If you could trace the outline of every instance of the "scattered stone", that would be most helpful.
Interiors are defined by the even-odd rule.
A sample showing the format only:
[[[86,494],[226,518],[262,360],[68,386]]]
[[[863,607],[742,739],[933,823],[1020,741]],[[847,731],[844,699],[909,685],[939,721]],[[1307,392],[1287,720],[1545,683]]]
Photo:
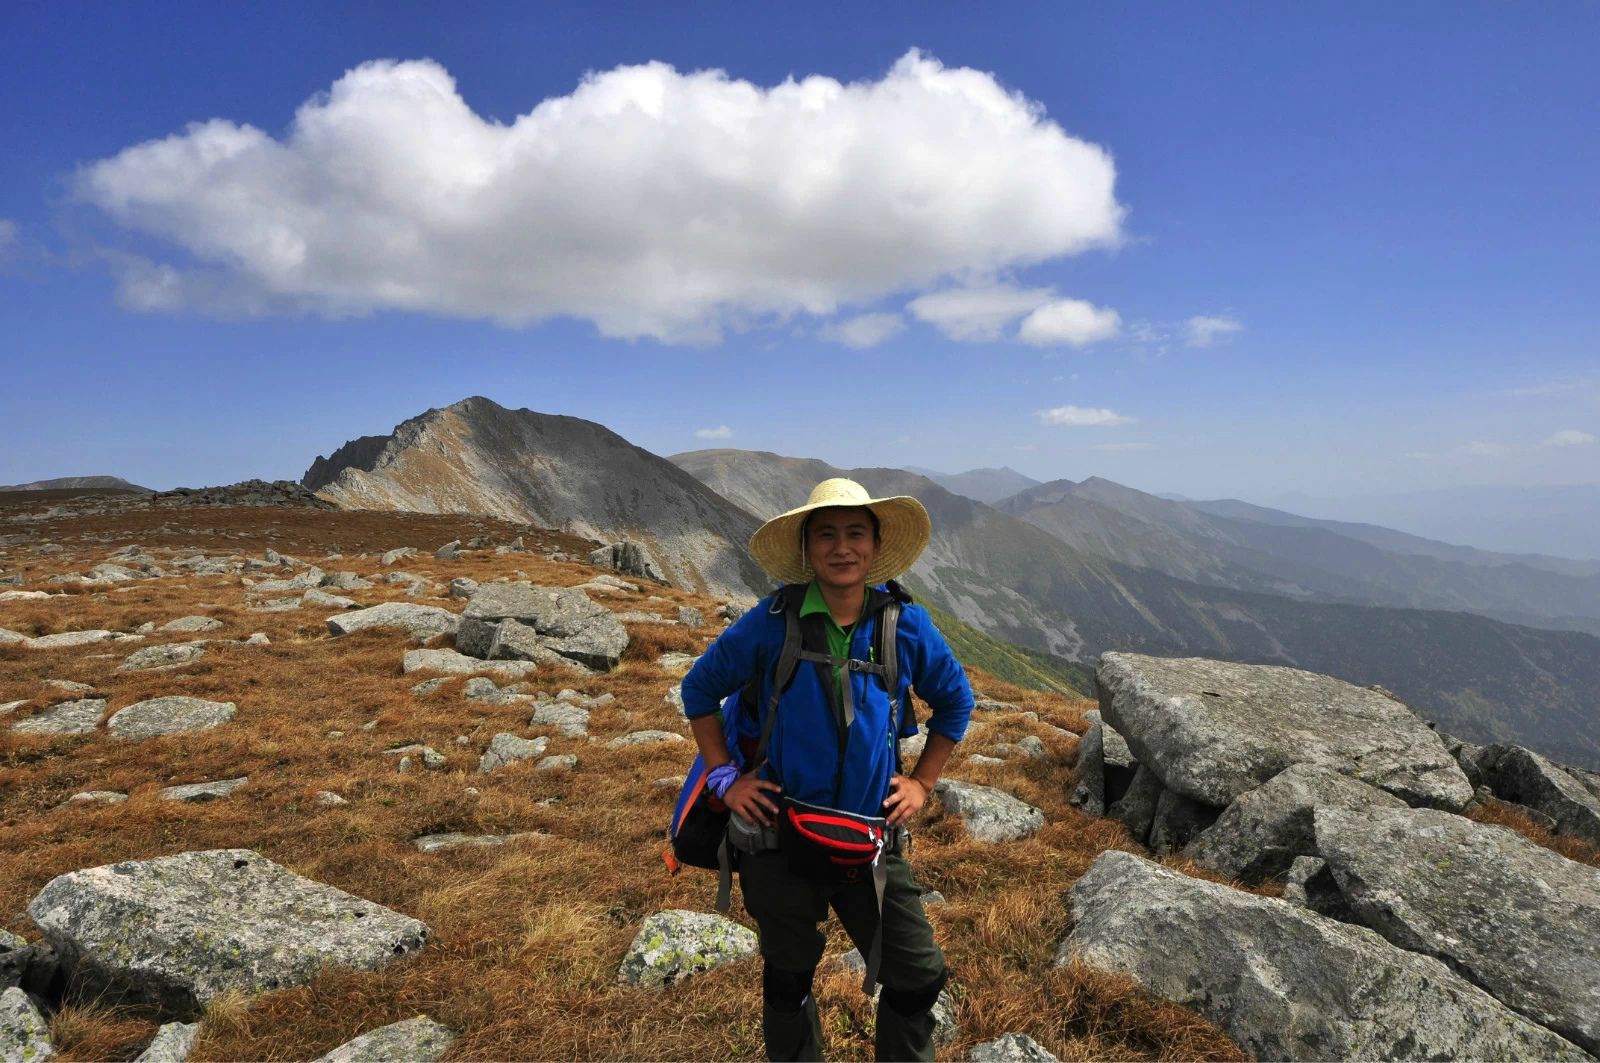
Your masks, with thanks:
[[[1005,762],[1003,758],[981,754],[971,754],[966,759],[967,764],[975,766],[991,766],[1004,765]]]
[[[337,590],[354,590],[369,589],[376,585],[353,572],[341,571],[324,576],[321,586]]]
[[[1352,776],[1412,803],[1459,811],[1472,796],[1472,787],[1437,735],[1403,703],[1381,692],[1309,672],[1279,666],[1238,664],[1197,658],[1169,659],[1124,653],[1103,653],[1097,674],[1103,718],[1119,730],[1142,766],[1148,766],[1168,789],[1220,809],[1295,763],[1312,763]]]
[[[289,579],[268,580],[257,583],[248,590],[249,595],[280,594],[287,592],[300,592],[320,587],[325,577],[322,569],[312,566]]]
[[[542,736],[531,740],[503,732],[495,735],[486,751],[481,755],[478,770],[482,773],[488,773],[514,762],[542,757],[548,745],[549,739]]]
[[[646,623],[668,625],[674,625],[679,624],[677,620],[665,617],[659,614],[641,610],[628,610],[612,614],[615,620],[624,623]]]
[[[537,771],[563,771],[575,769],[578,763],[577,755],[570,754],[554,755],[545,757],[538,762],[535,767]]]
[[[450,677],[439,677],[418,683],[410,688],[412,694],[422,696],[429,694],[453,681]],[[406,671],[414,670],[407,667]]]
[[[1600,846],[1600,801],[1570,774],[1531,750],[1512,745],[1493,745],[1483,749],[1475,759],[1483,780],[1500,799],[1526,806],[1553,820],[1558,833],[1575,836]]]
[[[236,790],[248,781],[248,776],[236,778],[190,784],[177,785],[164,788],[157,794],[160,799],[182,801],[192,803],[201,803],[230,796]]]
[[[57,704],[40,713],[17,721],[12,727],[15,732],[27,734],[49,734],[54,735],[91,733],[95,730],[107,704],[106,699],[81,699]]]
[[[435,560],[458,560],[460,556],[461,541],[457,539],[446,544],[437,549],[433,555]]]
[[[64,805],[79,804],[119,804],[127,801],[128,797],[126,793],[114,791],[86,791],[73,794],[63,802]]]
[[[20,988],[12,986],[0,993],[0,1060],[10,1063],[44,1063],[56,1055],[50,1037],[48,1024],[27,994]]]
[[[91,630],[73,631],[40,636],[25,640],[27,648],[43,650],[77,647],[117,639],[118,635],[110,630],[95,629]]]
[[[322,807],[338,807],[349,803],[347,799],[332,791],[323,790],[317,792],[313,799],[315,804]]]
[[[383,756],[398,755],[404,759],[413,754],[420,756],[425,767],[430,770],[440,770],[447,764],[447,758],[436,751],[430,746],[415,743],[383,751]]]
[[[117,671],[168,670],[180,668],[197,661],[205,655],[205,640],[191,642],[154,645],[141,648],[130,655],[118,666]]]
[[[83,988],[154,1005],[181,1018],[193,1018],[211,1000],[229,989],[251,993],[303,984],[326,968],[373,970],[422,947],[428,935],[427,925],[335,888],[306,879],[245,848],[196,852],[75,871],[53,879],[28,905],[28,911]]]
[[[61,692],[83,695],[92,693],[95,689],[92,684],[58,679],[50,679],[45,681],[44,685]]]
[[[1435,810],[1371,808],[1357,811],[1320,807],[1314,815],[1317,847],[1358,919],[1401,948],[1437,957],[1512,1008],[1594,1052],[1600,1052],[1600,870],[1571,861],[1511,831]]]
[[[408,1063],[437,1063],[455,1039],[455,1033],[423,1014],[413,1018],[384,1026],[355,1038],[319,1058],[315,1063],[389,1063],[402,1060]]]
[[[683,910],[669,910],[654,914],[645,919],[619,969],[617,982],[652,988],[666,987],[679,980],[756,954],[758,942],[754,932],[721,916]]]
[[[620,736],[609,741],[606,747],[613,749],[667,742],[682,742],[687,740],[681,735],[676,733],[657,730],[641,730]]]
[[[185,633],[202,632],[220,629],[224,626],[223,622],[212,617],[197,615],[191,615],[172,620],[160,626],[159,630],[165,632],[181,632]]]
[[[1000,1038],[977,1045],[972,1050],[970,1058],[975,1063],[1051,1063],[1057,1063],[1058,1059],[1028,1035],[1019,1033],[1007,1033]]]
[[[629,634],[607,609],[577,590],[497,584],[480,587],[465,607],[457,637],[457,649],[474,656],[534,659],[552,652],[591,668],[608,671],[615,667],[628,644]]]
[[[219,726],[232,719],[236,711],[235,703],[221,703],[183,696],[164,696],[137,702],[114,713],[107,722],[107,731],[118,737],[140,740],[159,736],[204,730]]]
[[[1309,764],[1296,764],[1261,786],[1240,796],[1209,827],[1194,837],[1183,853],[1212,870],[1252,884],[1283,874],[1300,855],[1318,855],[1312,815],[1317,807],[1333,807],[1357,810],[1406,807],[1399,798],[1335,771]]]
[[[384,603],[376,606],[345,612],[328,618],[326,624],[332,634],[338,636],[369,628],[398,628],[403,630],[420,643],[440,634],[455,634],[461,619],[455,614],[439,607],[402,603]]]
[[[0,628],[0,646],[11,645],[22,645],[26,646],[33,641],[29,637],[9,629]]]
[[[652,580],[665,585],[667,581],[646,548],[635,542],[625,540],[591,551],[588,557],[590,563],[614,569],[623,574]]]
[[[946,1046],[955,1040],[959,1031],[956,1016],[955,1002],[947,986],[939,994],[931,1010],[934,1023],[933,1042],[936,1047]]]
[[[573,705],[561,703],[546,703],[538,706],[529,721],[530,726],[547,726],[555,728],[557,733],[563,737],[572,738],[581,737],[587,734],[590,714],[589,710]]]
[[[474,677],[466,681],[463,688],[463,696],[468,699],[485,701],[494,704],[512,704],[522,701],[531,700],[531,696],[521,693],[527,684],[515,684],[502,688],[491,679],[484,677]]]
[[[106,583],[114,583],[131,581],[139,577],[137,573],[118,565],[109,563],[103,563],[96,566],[89,572],[87,582]]]
[[[662,654],[657,660],[657,666],[669,674],[682,677],[699,658],[695,655],[673,651]]]
[[[534,673],[538,666],[531,661],[489,661],[467,656],[451,649],[419,649],[409,651],[403,656],[402,666],[403,672],[408,674],[416,671],[432,671],[448,673],[452,675],[492,672],[502,678],[515,680]]]
[[[414,548],[408,547],[402,547],[385,552],[382,556],[382,563],[386,566],[391,566],[403,559],[415,556],[417,552]]]
[[[697,608],[690,606],[679,606],[677,618],[678,623],[688,627],[697,628],[704,626],[704,620],[703,613]]]
[[[922,893],[919,898],[924,907],[943,904],[947,903],[946,897],[940,891],[934,890],[929,890]]]
[[[974,699],[974,711],[1019,711],[1020,705],[980,696]]]
[[[10,702],[0,703],[0,718],[29,703],[27,699],[23,699]]]
[[[681,682],[672,686],[663,697],[664,703],[673,709],[676,714],[682,716],[685,710],[682,694]]]
[[[359,604],[355,600],[345,597],[328,593],[319,589],[312,589],[306,591],[300,600],[301,604],[343,609],[350,609],[357,608]]]
[[[0,602],[50,599],[57,596],[44,591],[7,591],[0,593]]]
[[[743,616],[754,603],[752,602],[730,601],[723,604],[717,611],[717,616],[730,624]]]
[[[451,580],[448,586],[448,596],[453,599],[469,599],[477,590],[479,586],[478,581],[465,577],[456,577]]]
[[[941,779],[933,789],[941,797],[945,808],[961,817],[969,833],[980,841],[999,842],[1022,839],[1035,833],[1045,825],[1042,811],[998,789],[951,779]]]
[[[1286,903],[1188,877],[1123,851],[1106,851],[1069,891],[1076,927],[1057,952],[1057,965],[1076,960],[1096,969],[1130,976],[1152,995],[1194,1009],[1219,1026],[1252,1058],[1285,1060],[1573,1058],[1575,1046],[1512,1011],[1435,959],[1395,948],[1368,930],[1327,920]]]
[[[1029,759],[1033,759],[1045,755],[1047,751],[1042,739],[1035,736],[1026,736],[1016,743],[1015,748],[1021,755]]]
[[[134,1063],[187,1063],[199,1030],[199,1023],[174,1023],[162,1024],[154,1038],[142,1053],[135,1059]]]
[[[455,832],[449,832],[416,837],[412,843],[417,850],[426,853],[458,847],[487,847],[500,846],[514,840],[540,836],[532,832],[524,832],[507,835],[471,835]]]
[[[301,609],[301,602],[300,598],[287,597],[264,600],[251,605],[251,611],[262,612],[280,612],[295,611]]]

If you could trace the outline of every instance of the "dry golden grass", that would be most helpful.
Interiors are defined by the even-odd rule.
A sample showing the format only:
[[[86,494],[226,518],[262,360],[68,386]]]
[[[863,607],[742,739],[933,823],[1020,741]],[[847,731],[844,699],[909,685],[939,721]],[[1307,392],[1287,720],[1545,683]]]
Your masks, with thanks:
[[[120,631],[197,612],[219,617],[227,626],[203,635],[155,635],[139,645],[268,633],[271,646],[212,645],[198,664],[169,672],[116,672],[130,645],[39,651],[0,648],[0,700],[33,699],[20,713],[79,696],[45,688],[49,678],[91,683],[111,712],[142,698],[179,693],[238,703],[234,722],[210,731],[128,744],[105,735],[31,738],[0,728],[0,926],[36,938],[24,906],[54,876],[81,868],[200,849],[248,847],[300,873],[429,922],[431,943],[416,956],[374,973],[328,972],[301,988],[213,1002],[203,1019],[197,1059],[308,1059],[379,1025],[424,1012],[461,1033],[450,1059],[745,1059],[761,1057],[759,967],[740,963],[663,993],[616,985],[616,969],[643,917],[665,908],[711,909],[714,876],[692,870],[668,877],[659,854],[676,790],[654,780],[683,774],[693,750],[687,743],[607,750],[603,738],[646,727],[688,732],[663,697],[675,681],[654,663],[664,651],[700,652],[717,629],[631,623],[632,643],[616,671],[596,679],[541,672],[532,686],[616,696],[591,714],[592,741],[552,736],[548,752],[578,754],[577,772],[537,772],[525,763],[480,776],[476,758],[496,731],[530,734],[527,705],[498,706],[462,698],[459,679],[421,697],[399,667],[407,643],[398,631],[328,637],[324,610],[254,613],[238,577],[183,577],[83,590],[51,601],[0,603],[0,626],[32,633],[99,627]],[[920,881],[949,899],[929,911],[952,968],[961,1036],[940,1055],[963,1059],[974,1044],[1013,1030],[1027,1032],[1063,1059],[1240,1059],[1236,1045],[1192,1012],[1149,999],[1126,980],[1052,962],[1069,920],[1063,894],[1104,849],[1140,850],[1116,822],[1085,817],[1066,803],[1074,751],[1088,703],[1026,691],[975,673],[974,685],[1020,709],[980,715],[948,770],[1010,791],[1043,809],[1050,825],[1032,840],[999,849],[971,841],[955,819],[924,812],[912,856]],[[410,544],[423,553],[394,566],[443,584],[456,575],[577,585],[595,573],[584,565],[478,550],[453,563],[432,560],[432,549],[452,538],[524,536],[531,549],[582,553],[586,542],[470,517],[194,508],[92,516],[26,526],[34,541],[65,544],[64,554],[34,554],[27,543],[4,546],[0,566],[25,572],[31,589],[53,572],[82,572],[128,542],[162,552],[179,546],[256,557],[268,546],[331,570],[381,571],[375,552]],[[129,1059],[155,1029],[150,1017],[82,1001],[55,1016],[62,1059]],[[817,982],[831,1059],[870,1059],[874,1008],[853,976],[825,967]],[[418,853],[409,840],[438,831],[539,834],[499,848]],[[709,619],[718,602],[680,589],[651,587],[599,600],[618,610],[698,606]],[[161,786],[248,775],[233,798],[197,805],[158,801]],[[1044,741],[1048,756],[988,767],[966,764],[968,755],[1030,734]],[[401,775],[384,750],[418,741],[446,755],[444,769]],[[73,792],[92,789],[127,791],[123,805],[60,807]],[[364,604],[409,598],[388,584],[348,594]],[[313,802],[318,790],[335,791],[351,803],[329,809]],[[851,947],[834,926],[829,955]]]
[[[1514,805],[1497,800],[1474,804],[1465,814],[1476,822],[1507,827],[1516,831],[1535,843],[1577,862],[1600,868],[1600,848],[1581,839],[1566,835],[1555,835]]]

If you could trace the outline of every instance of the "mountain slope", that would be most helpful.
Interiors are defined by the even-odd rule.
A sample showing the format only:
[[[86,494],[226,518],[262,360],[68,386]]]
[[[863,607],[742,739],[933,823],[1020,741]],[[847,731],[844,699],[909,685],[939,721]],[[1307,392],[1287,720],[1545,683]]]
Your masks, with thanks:
[[[114,489],[150,493],[150,489],[133,484],[119,477],[102,475],[93,476],[65,477],[43,480],[20,484],[0,486],[0,491],[25,491],[75,489]]]
[[[908,471],[926,476],[955,494],[988,504],[992,504],[1038,484],[1035,480],[1008,467],[975,469],[955,474],[940,473],[915,467],[908,467]]]
[[[1070,545],[1027,521],[959,496],[916,474],[893,469],[838,470],[819,461],[723,450],[676,454],[671,460],[762,517],[801,504],[818,478],[848,474],[875,495],[912,494],[928,508],[935,528],[931,544],[905,581],[915,592],[978,630],[1025,647],[1085,664],[1110,649],[1294,665],[1392,689],[1441,725],[1475,741],[1514,740],[1570,762],[1600,765],[1600,732],[1594,713],[1600,698],[1600,639],[1580,633],[1535,630],[1459,613],[1324,603],[1177,578],[1152,568],[1124,564]],[[1077,499],[1107,520],[1133,520],[1096,499]],[[1151,542],[1176,532],[1155,527]]]
[[[506,409],[485,398],[473,397],[402,422],[390,435],[360,437],[313,463],[301,483],[344,508],[481,514],[563,530],[604,541],[625,535],[647,544],[669,579],[685,588],[741,597],[761,592],[768,582],[743,549],[759,521],[665,460],[631,444],[603,426],[577,418]]]

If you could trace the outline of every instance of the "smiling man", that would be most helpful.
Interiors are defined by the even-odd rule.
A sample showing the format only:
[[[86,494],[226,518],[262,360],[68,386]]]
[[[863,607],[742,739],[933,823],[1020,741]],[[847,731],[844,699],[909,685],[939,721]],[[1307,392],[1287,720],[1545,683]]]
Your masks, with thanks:
[[[814,488],[807,503],[767,522],[751,537],[750,553],[784,587],[747,612],[702,655],[681,686],[685,709],[707,770],[707,788],[730,809],[729,847],[735,851],[745,906],[759,927],[763,960],[763,1028],[771,1060],[821,1059],[821,1029],[810,987],[826,941],[818,925],[832,908],[867,961],[866,989],[881,981],[875,1048],[878,1059],[933,1059],[933,1006],[948,976],[904,854],[907,823],[921,810],[954,746],[964,735],[974,702],[965,673],[929,617],[893,580],[910,568],[929,541],[931,527],[925,508],[909,495],[875,499],[851,479],[830,479]],[[910,688],[931,707],[925,749],[909,775],[900,769],[897,740],[917,733]],[[787,637],[801,636],[791,677],[774,689]],[[752,716],[725,729],[718,712],[746,713]],[[758,697],[727,701],[753,681]],[[728,733],[745,737],[729,749]]]

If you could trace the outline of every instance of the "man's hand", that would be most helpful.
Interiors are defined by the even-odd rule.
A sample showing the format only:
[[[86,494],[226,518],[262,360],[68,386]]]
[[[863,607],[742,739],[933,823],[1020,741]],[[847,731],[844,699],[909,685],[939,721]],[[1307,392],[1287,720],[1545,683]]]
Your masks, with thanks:
[[[778,794],[782,792],[780,784],[759,778],[754,771],[742,775],[728,787],[722,798],[725,805],[748,821],[762,827],[773,826],[773,818],[778,812],[777,806],[767,794]]]
[[[891,778],[891,792],[884,802],[884,807],[887,811],[886,819],[889,826],[897,827],[909,820],[923,807],[929,797],[929,788],[914,777],[896,774]]]

